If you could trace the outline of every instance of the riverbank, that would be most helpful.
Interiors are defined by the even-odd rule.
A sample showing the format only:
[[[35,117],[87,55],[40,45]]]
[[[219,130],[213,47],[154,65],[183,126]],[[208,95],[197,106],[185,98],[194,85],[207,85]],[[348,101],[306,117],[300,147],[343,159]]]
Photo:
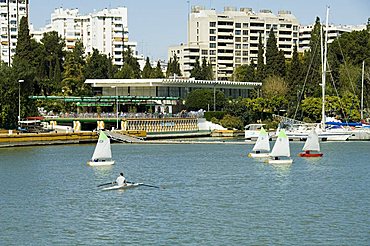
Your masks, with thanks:
[[[98,138],[97,132],[77,132],[73,133],[59,132],[50,132],[48,133],[24,133],[0,134],[0,147],[8,147],[25,146],[42,145],[65,144],[74,144],[83,143],[96,142]]]
[[[98,138],[97,132],[85,131],[87,132],[58,132],[38,133],[19,133],[15,132],[9,133],[4,132],[0,134],[0,148],[10,147],[25,146],[49,145],[70,144],[95,143]],[[136,139],[141,141],[129,141],[129,143],[149,144],[154,143],[182,143],[191,142],[183,140],[183,139],[204,138],[211,137],[211,132],[207,131],[189,132],[175,132],[151,134],[145,134],[141,131],[124,132],[117,131],[118,133],[127,134],[129,135],[121,135],[131,138],[128,136],[135,136],[135,138],[131,137],[132,139]],[[121,143],[125,141],[117,141]],[[180,139],[182,140],[173,140],[175,139]]]

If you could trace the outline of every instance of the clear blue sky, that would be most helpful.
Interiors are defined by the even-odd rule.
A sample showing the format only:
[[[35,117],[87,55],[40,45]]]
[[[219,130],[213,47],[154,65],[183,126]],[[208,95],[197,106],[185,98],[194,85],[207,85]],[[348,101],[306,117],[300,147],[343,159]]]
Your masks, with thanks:
[[[30,0],[30,22],[37,28],[44,26],[50,22],[50,16],[54,9],[59,7],[68,8],[78,8],[81,14],[86,14],[98,10],[123,6],[128,7],[129,36],[131,41],[137,41],[139,52],[153,59],[167,59],[167,50],[169,45],[177,45],[181,43],[185,43],[187,39],[187,17],[189,6],[196,5],[201,5],[207,8],[213,8],[222,13],[224,6],[241,7],[251,7],[254,11],[258,11],[262,9],[270,9],[276,14],[278,10],[290,10],[299,20],[301,24],[309,24],[313,23],[317,15],[324,21],[325,17],[326,6],[330,5],[330,23],[339,24],[365,24],[370,16],[370,0],[188,0],[89,0]]]

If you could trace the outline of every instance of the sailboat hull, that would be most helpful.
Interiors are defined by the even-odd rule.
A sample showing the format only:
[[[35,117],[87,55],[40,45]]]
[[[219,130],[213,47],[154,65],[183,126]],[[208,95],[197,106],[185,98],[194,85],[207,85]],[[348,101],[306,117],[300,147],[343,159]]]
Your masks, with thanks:
[[[107,161],[89,161],[86,163],[90,166],[107,166],[115,164],[115,161],[114,160],[111,160]]]
[[[310,154],[306,153],[302,152],[304,153],[299,153],[298,156],[303,157],[322,157],[323,155],[323,153],[308,153]]]
[[[249,152],[248,157],[253,158],[269,158],[269,153],[250,153]]]
[[[269,164],[286,164],[284,165],[288,164],[292,164],[293,160],[291,159],[282,159],[276,160],[272,159],[268,159],[267,162]]]

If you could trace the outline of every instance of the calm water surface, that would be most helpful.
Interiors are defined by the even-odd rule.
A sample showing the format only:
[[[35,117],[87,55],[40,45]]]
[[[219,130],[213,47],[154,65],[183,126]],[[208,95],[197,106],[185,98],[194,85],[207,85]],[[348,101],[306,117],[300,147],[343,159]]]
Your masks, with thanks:
[[[115,165],[109,168],[93,168],[86,165],[94,149],[95,145],[75,145],[0,149],[0,245],[219,245],[370,245],[370,198],[369,194],[370,142],[344,142],[340,143],[323,143],[322,148],[325,155],[322,159],[310,160],[295,157],[304,143],[292,143],[291,147],[294,163],[287,167],[275,167],[246,157],[253,145],[213,144],[134,145],[118,144],[112,146]],[[164,187],[161,189],[139,187],[131,190],[102,192],[97,185],[115,180],[120,171],[124,171],[128,180]]]

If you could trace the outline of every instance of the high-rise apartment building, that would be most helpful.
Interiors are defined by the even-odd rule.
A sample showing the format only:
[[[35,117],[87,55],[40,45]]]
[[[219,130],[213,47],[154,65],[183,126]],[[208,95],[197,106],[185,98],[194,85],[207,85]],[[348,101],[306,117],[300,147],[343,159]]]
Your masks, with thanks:
[[[15,53],[17,41],[19,25],[21,18],[28,15],[29,5],[29,0],[0,0],[0,57],[1,61],[9,65],[12,63],[12,59]]]
[[[200,61],[204,57],[214,65],[214,70],[216,79],[221,80],[227,80],[233,72],[234,68],[244,64],[248,64],[253,60],[257,61],[258,53],[259,34],[261,36],[263,44],[265,45],[271,29],[275,34],[277,41],[278,48],[284,51],[285,57],[291,57],[295,44],[298,44],[299,28],[299,23],[295,16],[288,11],[279,11],[277,15],[273,14],[270,10],[262,10],[257,13],[253,12],[251,8],[241,8],[240,10],[230,7],[225,7],[223,13],[218,13],[214,10],[207,10],[200,6],[196,6],[192,8],[189,18],[188,29],[188,44],[178,47],[171,47],[169,50],[169,57],[176,53],[180,60],[180,64],[183,64],[184,75],[188,75],[196,59],[195,50],[199,48],[199,55]],[[180,51],[183,47],[186,50]]]
[[[297,18],[289,11],[279,11],[277,15],[273,14],[270,10],[262,10],[257,13],[248,8],[242,8],[238,10],[235,8],[225,7],[223,13],[217,13],[214,9],[208,10],[199,6],[194,6],[189,14],[188,27],[188,43],[175,46],[169,47],[168,52],[168,58],[177,56],[183,75],[188,78],[197,58],[201,62],[203,58],[212,63],[216,80],[226,80],[230,78],[235,68],[243,64],[250,64],[251,60],[256,61],[258,57],[258,53],[259,35],[261,34],[262,42],[265,48],[271,29],[274,33],[277,41],[278,50],[283,50],[286,58],[291,58],[295,45],[297,45],[298,51],[302,52],[308,49],[313,25],[305,26],[300,26]],[[328,29],[328,39],[330,43],[341,34],[345,32],[357,31],[365,29],[365,25],[354,26],[330,25]]]
[[[31,34],[36,40],[40,41],[44,33],[54,31],[58,32],[61,37],[65,39],[67,49],[70,50],[74,48],[75,44],[78,40],[82,41],[85,48],[86,53],[91,53],[95,49],[113,58],[113,63],[120,66],[123,64],[123,50],[127,50],[129,46],[135,56],[137,56],[137,50],[136,52],[137,43],[128,41],[128,33],[127,8],[123,7],[112,9],[107,9],[86,15],[80,15],[78,9],[67,9],[57,8],[51,15],[51,23],[40,30],[32,30]]]
[[[348,33],[354,31],[360,31],[366,29],[366,25],[336,25],[330,24],[328,28],[328,29],[324,26],[324,33],[328,30],[328,43],[331,43],[339,36],[344,33]],[[309,50],[309,46],[311,37],[311,33],[314,27],[314,25],[307,25],[305,26],[300,26],[299,31],[299,45],[298,50],[299,52],[303,52]]]

